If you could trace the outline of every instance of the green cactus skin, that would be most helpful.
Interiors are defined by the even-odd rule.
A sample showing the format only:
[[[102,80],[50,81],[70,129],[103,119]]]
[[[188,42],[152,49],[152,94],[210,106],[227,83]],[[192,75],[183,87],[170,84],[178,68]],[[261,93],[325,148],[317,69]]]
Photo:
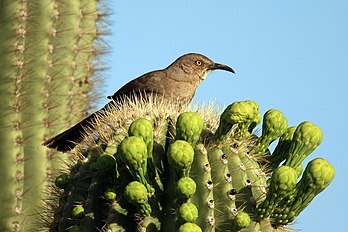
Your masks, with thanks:
[[[0,183],[4,187],[1,192],[0,197],[2,208],[0,215],[0,231],[25,231],[36,230],[40,215],[45,221],[52,210],[42,205],[42,199],[52,197],[47,192],[47,180],[51,179],[57,169],[66,168],[67,156],[56,158],[57,152],[47,149],[41,145],[45,140],[84,117],[91,104],[92,99],[96,97],[94,77],[97,77],[98,68],[93,61],[97,54],[101,53],[100,49],[95,49],[98,35],[96,28],[98,18],[97,1],[81,0],[75,1],[41,0],[23,1],[1,0],[0,5],[0,70],[1,74],[0,87],[1,100],[0,109],[0,137],[2,145],[0,176],[2,177]]]
[[[208,118],[201,118],[202,113],[183,113],[176,122],[164,123],[169,116],[160,118],[156,117],[145,119],[139,114],[139,120],[128,120],[130,125],[122,125],[122,130],[107,135],[106,126],[101,126],[99,133],[106,141],[101,140],[84,153],[85,160],[72,166],[68,187],[64,188],[60,199],[64,207],[60,207],[61,215],[58,228],[63,231],[69,228],[76,228],[82,231],[100,230],[105,231],[197,231],[211,232],[224,231],[256,232],[263,231],[267,232],[288,231],[288,226],[319,192],[329,185],[334,176],[334,168],[326,161],[319,158],[310,162],[304,172],[302,179],[298,182],[301,165],[297,165],[296,168],[279,164],[275,167],[264,161],[275,154],[265,157],[256,152],[260,147],[261,139],[250,133],[261,120],[256,102],[246,101],[236,107],[242,116],[243,110],[252,111],[253,119],[241,116],[237,126],[224,118],[230,111],[231,105],[224,112],[219,125]],[[287,121],[280,112],[272,110],[266,113],[267,123],[261,136],[269,137],[268,141],[275,140],[274,130],[278,137],[283,135],[281,142],[288,141],[284,151],[289,155],[289,143],[293,143],[286,133],[291,134],[287,128]],[[147,175],[149,150],[147,141],[152,140],[146,136],[150,134],[149,127],[153,129],[153,159],[156,160],[158,155],[163,158],[154,163],[157,178],[151,178]],[[75,205],[81,205],[84,210],[84,217],[70,220]],[[115,111],[113,116],[109,115],[105,120],[119,118],[119,113]],[[196,125],[216,125],[207,128]],[[133,115],[132,108],[127,111],[129,115]],[[170,125],[177,125],[174,130]],[[136,105],[137,110],[142,105]],[[166,136],[161,135],[165,130]],[[166,142],[162,139],[167,136]],[[230,131],[222,126],[227,126]],[[108,120],[105,124],[110,125]]]
[[[195,148],[195,153],[194,160],[192,166],[192,170],[191,174],[192,178],[196,183],[196,191],[195,195],[201,197],[195,197],[190,199],[190,202],[194,203],[195,205],[199,206],[203,206],[203,210],[199,207],[198,210],[199,215],[196,223],[202,226],[202,228],[211,228],[213,221],[210,219],[214,219],[214,200],[213,193],[212,189],[213,185],[211,173],[211,167],[208,158],[208,154],[207,150],[203,144],[197,144]]]
[[[303,122],[298,125],[294,133],[292,142],[290,148],[289,154],[286,161],[284,165],[292,167],[296,169],[297,166],[301,164],[304,159],[319,146],[322,141],[323,136],[320,128],[310,122]]]

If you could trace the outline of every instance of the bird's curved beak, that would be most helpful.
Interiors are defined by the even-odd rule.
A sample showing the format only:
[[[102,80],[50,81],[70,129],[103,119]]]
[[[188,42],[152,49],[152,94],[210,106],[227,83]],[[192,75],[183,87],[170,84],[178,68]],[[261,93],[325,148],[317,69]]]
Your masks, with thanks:
[[[218,69],[227,71],[231,72],[235,74],[235,71],[230,67],[229,66],[217,63],[215,63],[208,68],[210,70],[214,70]]]

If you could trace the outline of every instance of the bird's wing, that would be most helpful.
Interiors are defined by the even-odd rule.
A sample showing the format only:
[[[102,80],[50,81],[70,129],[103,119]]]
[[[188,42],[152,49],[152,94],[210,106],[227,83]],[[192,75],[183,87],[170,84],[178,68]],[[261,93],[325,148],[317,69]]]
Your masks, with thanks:
[[[148,93],[164,94],[166,73],[165,72],[161,70],[157,70],[143,75],[129,82],[122,87],[116,92],[115,92],[113,96],[107,97],[116,100],[122,98],[126,97],[125,96],[129,97],[132,95],[139,93],[141,94]]]

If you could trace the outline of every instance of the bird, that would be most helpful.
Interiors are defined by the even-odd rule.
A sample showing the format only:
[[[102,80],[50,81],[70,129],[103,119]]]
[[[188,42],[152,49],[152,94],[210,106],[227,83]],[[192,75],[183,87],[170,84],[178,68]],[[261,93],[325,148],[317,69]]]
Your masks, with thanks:
[[[181,104],[186,106],[190,103],[194,96],[198,86],[207,76],[212,70],[224,70],[232,73],[236,72],[230,67],[223,64],[216,63],[204,55],[196,53],[189,53],[183,55],[178,58],[166,68],[149,72],[138,77],[128,82],[111,96],[107,96],[112,102],[107,103],[103,108],[93,113],[75,125],[52,138],[47,140],[42,144],[48,147],[63,152],[67,152],[73,149],[76,145],[82,141],[87,131],[84,129],[90,128],[94,129],[95,123],[98,115],[108,110],[112,104],[121,103],[126,100],[131,100],[137,97],[151,94],[162,97],[166,100],[176,99]]]

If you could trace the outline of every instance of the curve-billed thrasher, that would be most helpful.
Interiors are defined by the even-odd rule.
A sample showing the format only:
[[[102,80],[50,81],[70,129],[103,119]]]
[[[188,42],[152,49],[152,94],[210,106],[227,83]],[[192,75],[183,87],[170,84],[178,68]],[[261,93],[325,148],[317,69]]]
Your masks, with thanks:
[[[100,110],[92,114],[69,129],[46,141],[44,145],[58,150],[64,152],[68,151],[74,148],[76,144],[82,141],[83,137],[83,133],[87,127],[92,128],[96,121],[97,115],[99,113],[105,112],[110,104],[127,99],[131,99],[137,96],[150,93],[161,96],[165,99],[173,99],[179,100],[180,103],[186,105],[191,101],[200,82],[205,79],[208,74],[213,70],[219,69],[228,71],[234,73],[233,69],[225,65],[215,63],[211,60],[203,55],[194,53],[189,53],[180,57],[165,69],[149,72],[127,83],[112,96],[108,96],[112,101],[110,102]]]

